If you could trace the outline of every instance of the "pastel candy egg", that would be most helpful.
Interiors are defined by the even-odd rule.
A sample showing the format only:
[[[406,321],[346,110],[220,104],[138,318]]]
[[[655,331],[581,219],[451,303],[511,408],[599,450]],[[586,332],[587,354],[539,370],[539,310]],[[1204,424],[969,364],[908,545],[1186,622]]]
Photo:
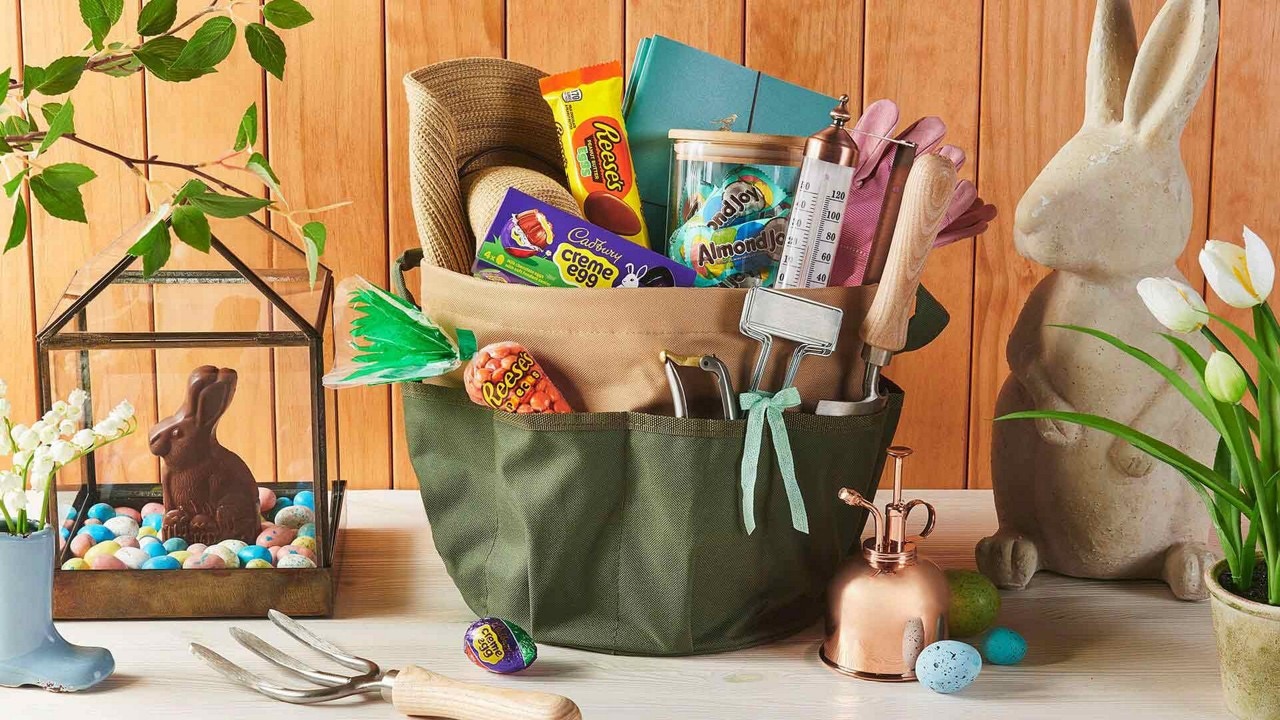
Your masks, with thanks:
[[[297,533],[295,529],[278,526],[274,526],[261,532],[256,541],[257,545],[265,547],[281,547],[287,545],[295,538]]]
[[[982,665],[982,660],[978,651],[970,645],[955,640],[945,640],[931,644],[922,651],[916,660],[915,671],[919,682],[935,692],[947,694],[958,692],[973,682],[979,675]]]
[[[96,544],[85,553],[84,558],[92,564],[93,560],[97,557],[105,556],[113,556],[122,548],[119,544],[113,541],[105,541]]]
[[[78,533],[78,535],[84,535],[90,537],[94,543],[103,542],[109,540],[113,540],[115,536],[109,529],[102,525],[85,525]]]
[[[165,555],[150,558],[141,565],[141,570],[177,570],[182,568],[182,562],[171,556]]]
[[[110,505],[106,503],[97,503],[88,509],[88,517],[104,522],[116,516],[116,510]]]
[[[294,505],[283,509],[278,512],[275,517],[276,523],[282,526],[296,530],[306,524],[314,522],[314,512],[305,506],[299,505]]]
[[[149,527],[157,531],[160,531],[163,525],[163,514],[159,513],[150,513],[143,516],[142,525],[144,527]]]
[[[183,538],[176,537],[163,541],[163,547],[167,553],[188,549],[188,543]]]
[[[80,557],[70,559],[61,565],[62,570],[70,571],[87,570],[91,569],[91,565]]]
[[[314,492],[307,490],[297,492],[293,498],[293,506],[304,506],[310,509],[314,512],[315,508]]]
[[[185,550],[180,551],[175,551],[168,554],[168,556],[173,558],[181,564],[184,564],[186,560],[193,556],[191,552]]]
[[[1027,651],[1027,642],[1018,632],[1006,627],[995,627],[983,639],[980,646],[983,657],[989,662],[998,665],[1015,665],[1023,660]]]
[[[200,543],[195,543],[188,546],[187,549],[189,551],[194,555],[199,555],[203,554],[206,550],[208,546],[204,544]]]
[[[280,548],[276,556],[278,561],[281,558],[288,555],[301,555],[310,559],[314,563],[316,560],[315,553],[311,550],[292,545],[288,545]]]
[[[239,553],[239,551],[247,547],[247,543],[237,539],[222,540],[218,545],[226,548],[233,553]]]
[[[223,569],[227,566],[222,557],[215,553],[207,553],[202,555],[190,557],[183,562],[183,569],[190,569],[201,570],[210,569]]]
[[[165,512],[165,508],[161,503],[149,502],[143,506],[140,512],[142,517],[153,514],[158,514],[162,516]]]
[[[117,537],[115,541],[122,547],[136,548],[140,547],[140,543],[136,537],[124,536],[126,537]]]
[[[313,522],[307,523],[300,527],[298,532],[299,536],[314,538],[316,533],[314,524]]]
[[[70,529],[66,527],[62,527],[59,532],[61,538],[64,542],[70,538]]]
[[[214,545],[207,548],[205,555],[216,555],[222,559],[225,566],[229,568],[239,568],[240,562],[236,554],[226,547],[221,545]]]
[[[311,569],[316,567],[315,563],[309,558],[303,555],[295,554],[284,554],[282,553],[276,564],[276,568],[287,569]]]
[[[246,568],[252,566],[249,564],[256,560],[264,562],[270,567],[273,556],[268,548],[256,545],[251,545],[243,548],[237,553],[242,565]]]
[[[537,657],[537,647],[528,633],[515,624],[497,617],[486,617],[473,622],[464,633],[464,652],[475,664],[491,672],[506,674],[522,671],[534,663]]]
[[[294,502],[288,497],[284,497],[282,496],[277,498],[274,508],[277,512],[283,508],[291,506]]]
[[[283,546],[273,546],[268,548],[273,563],[279,558],[280,552],[283,548]]]
[[[245,569],[268,569],[273,567],[269,560],[258,558],[253,558],[243,565]]]
[[[117,516],[104,521],[103,526],[115,534],[116,537],[137,537],[140,528],[139,524],[127,516]]]
[[[140,524],[142,519],[142,515],[138,510],[128,507],[122,506],[115,508],[116,516],[118,517],[122,516],[130,518],[136,523]]]
[[[102,521],[96,518],[88,518],[83,521],[83,526],[100,526],[103,524]]]
[[[153,557],[145,551],[139,548],[127,547],[122,547],[113,555],[131,569],[139,569],[143,563]]]
[[[144,545],[141,549],[149,555],[147,556],[154,558],[168,556],[163,545],[157,542]]]
[[[139,528],[138,535],[140,537],[151,537],[158,538],[160,532],[154,528],[145,525]]]
[[[274,491],[267,487],[260,486],[258,489],[260,511],[265,514],[272,510],[276,506],[277,499]]]
[[[124,570],[129,569],[127,565],[119,559],[111,555],[99,555],[89,562],[91,570]]]
[[[300,536],[292,541],[291,545],[294,547],[309,550],[313,552],[316,550],[316,542],[314,537]]]
[[[1000,595],[992,582],[980,573],[970,570],[951,569],[945,572],[951,593],[948,615],[948,630],[950,636],[959,638],[976,636],[994,625],[1001,603]]]
[[[64,514],[64,518],[68,520],[73,520],[78,517],[78,513],[77,509],[73,506],[67,508],[66,512]]]
[[[87,534],[80,534],[71,540],[70,545],[72,553],[78,558],[83,558],[87,551],[93,547],[95,543],[92,537]]]

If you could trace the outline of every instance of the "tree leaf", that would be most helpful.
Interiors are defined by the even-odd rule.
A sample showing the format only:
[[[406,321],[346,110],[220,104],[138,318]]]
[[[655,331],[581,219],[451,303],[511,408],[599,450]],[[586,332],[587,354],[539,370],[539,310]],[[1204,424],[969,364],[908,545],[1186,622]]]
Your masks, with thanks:
[[[327,228],[322,222],[312,221],[305,224],[302,228],[309,276],[311,285],[314,286],[318,273],[319,258],[324,252],[327,240]]]
[[[168,31],[175,22],[177,14],[177,0],[149,0],[140,12],[137,25],[137,32],[144,37],[158,35]]]
[[[238,152],[256,144],[258,136],[258,112],[256,102],[247,108],[240,122],[237,132],[234,149]]]
[[[270,0],[262,9],[264,19],[268,22],[283,29],[293,29],[311,22],[314,18],[307,8],[296,0]]]
[[[186,199],[191,205],[216,218],[230,219],[249,215],[272,204],[271,200],[261,198],[224,195],[208,191],[192,195]]]
[[[210,252],[211,244],[211,232],[208,220],[200,210],[190,205],[180,205],[173,208],[171,222],[174,232],[181,241],[201,252],[206,253]]]
[[[193,195],[205,193],[208,189],[207,185],[202,181],[198,179],[190,179],[177,192],[172,202],[176,205],[183,202]]]
[[[7,93],[11,79],[12,72],[12,68],[5,68],[0,74],[0,92]]]
[[[3,126],[3,133],[8,136],[14,136],[26,134],[29,130],[29,123],[22,117],[16,115],[12,115],[4,119]],[[29,151],[33,148],[31,142],[13,142],[12,146],[25,151]]]
[[[211,69],[226,58],[234,46],[236,35],[235,23],[228,17],[220,16],[208,20],[194,33],[178,56],[170,66],[169,71]]]
[[[21,245],[25,239],[28,222],[28,212],[23,197],[17,197],[15,202],[12,220],[6,244],[3,251],[5,253]]]
[[[103,41],[110,30],[120,18],[123,12],[124,0],[79,0],[79,8],[82,19],[91,32],[93,47],[99,50],[103,49]]]
[[[260,23],[250,23],[245,28],[245,38],[252,58],[262,67],[282,81],[286,56],[286,50],[283,41],[275,31]]]
[[[134,245],[129,248],[128,253],[143,259],[143,277],[151,277],[168,261],[171,251],[171,239],[167,223],[158,222],[149,229]]]
[[[246,163],[246,169],[262,179],[265,184],[277,193],[280,193],[279,180],[266,159],[261,153],[254,152],[250,157]]]
[[[142,44],[134,52],[134,56],[156,78],[170,82],[186,82],[214,71],[208,68],[182,68],[174,69],[172,65],[186,47],[188,41],[172,36],[159,36]]]
[[[60,189],[74,189],[96,178],[96,173],[87,166],[77,163],[59,163],[48,167],[38,176],[51,186]]]
[[[29,167],[25,167],[20,171],[11,179],[4,183],[3,187],[6,195],[11,198],[15,196],[20,188],[23,180],[29,172]]]
[[[48,113],[50,106],[58,105],[54,102],[42,107],[42,111],[46,116],[46,120],[49,125],[45,136],[38,149],[38,153],[43,153],[64,134],[74,132],[74,108],[72,102],[68,97],[66,102],[57,106],[51,118]]]
[[[87,223],[82,195],[78,187],[65,188],[52,186],[44,177],[42,173],[31,178],[29,182],[31,191],[36,201],[53,217],[76,222]]]
[[[46,95],[59,95],[70,91],[77,85],[83,73],[87,57],[77,56],[66,56],[53,61],[49,66],[42,68],[35,66],[26,66],[24,70],[24,97],[28,97],[36,91]]]

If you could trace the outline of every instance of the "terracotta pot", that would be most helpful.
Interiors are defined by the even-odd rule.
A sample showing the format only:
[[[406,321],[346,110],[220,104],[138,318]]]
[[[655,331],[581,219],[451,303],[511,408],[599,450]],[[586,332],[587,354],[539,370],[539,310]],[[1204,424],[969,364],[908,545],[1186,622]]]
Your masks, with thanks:
[[[1207,571],[1205,581],[1210,593],[1213,621],[1217,641],[1224,695],[1229,711],[1242,720],[1273,720],[1280,717],[1280,663],[1276,663],[1276,648],[1280,648],[1280,607],[1262,604],[1242,598],[1222,586],[1216,579],[1227,566],[1223,560]]]

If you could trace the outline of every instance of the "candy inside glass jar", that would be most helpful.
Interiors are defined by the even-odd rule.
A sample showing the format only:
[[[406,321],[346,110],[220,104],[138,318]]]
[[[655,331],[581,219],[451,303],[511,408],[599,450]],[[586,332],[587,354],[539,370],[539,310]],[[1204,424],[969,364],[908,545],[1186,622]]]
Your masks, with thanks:
[[[697,270],[699,286],[771,285],[775,275],[795,186],[803,158],[805,138],[722,131],[673,130],[668,133],[672,143],[670,195],[668,201],[666,255]]]

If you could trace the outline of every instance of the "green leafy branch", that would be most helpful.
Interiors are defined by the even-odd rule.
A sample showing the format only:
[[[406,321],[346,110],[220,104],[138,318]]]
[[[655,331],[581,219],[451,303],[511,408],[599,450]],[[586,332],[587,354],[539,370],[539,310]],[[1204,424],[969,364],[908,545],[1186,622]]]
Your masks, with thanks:
[[[81,188],[97,176],[88,166],[77,163],[44,164],[40,158],[58,142],[71,142],[124,163],[144,185],[157,222],[150,223],[129,252],[143,259],[145,275],[150,276],[166,264],[172,251],[172,236],[201,252],[210,252],[211,236],[208,218],[243,218],[280,239],[284,238],[253,215],[264,209],[283,218],[302,241],[313,283],[327,239],[327,227],[309,216],[347,204],[308,209],[292,209],[267,158],[253,148],[258,140],[258,111],[255,103],[247,109],[238,125],[233,148],[215,159],[194,163],[165,160],[156,157],[134,158],[85,139],[75,132],[75,106],[70,97],[34,107],[36,96],[58,96],[73,92],[86,71],[122,78],[142,71],[164,82],[186,82],[211,73],[229,56],[242,30],[250,56],[271,75],[283,79],[286,50],[282,39],[269,25],[286,30],[308,24],[314,17],[299,0],[215,0],[179,23],[176,0],[148,0],[139,14],[135,41],[108,41],[123,14],[123,0],[78,0],[81,16],[91,36],[85,48],[94,54],[62,57],[45,66],[24,66],[21,81],[12,78],[12,68],[0,72],[0,88],[7,88],[0,111],[0,159],[6,172],[5,194],[14,200],[13,214],[3,252],[19,247],[25,239],[30,211],[20,191],[25,184],[34,200],[52,217],[75,222],[88,222]],[[273,199],[258,197],[214,176],[207,170],[215,166],[250,174],[270,187]],[[179,187],[149,178],[148,167],[178,168],[193,177]],[[188,40],[175,35],[203,19]],[[243,9],[251,10],[252,20],[240,16]]]

